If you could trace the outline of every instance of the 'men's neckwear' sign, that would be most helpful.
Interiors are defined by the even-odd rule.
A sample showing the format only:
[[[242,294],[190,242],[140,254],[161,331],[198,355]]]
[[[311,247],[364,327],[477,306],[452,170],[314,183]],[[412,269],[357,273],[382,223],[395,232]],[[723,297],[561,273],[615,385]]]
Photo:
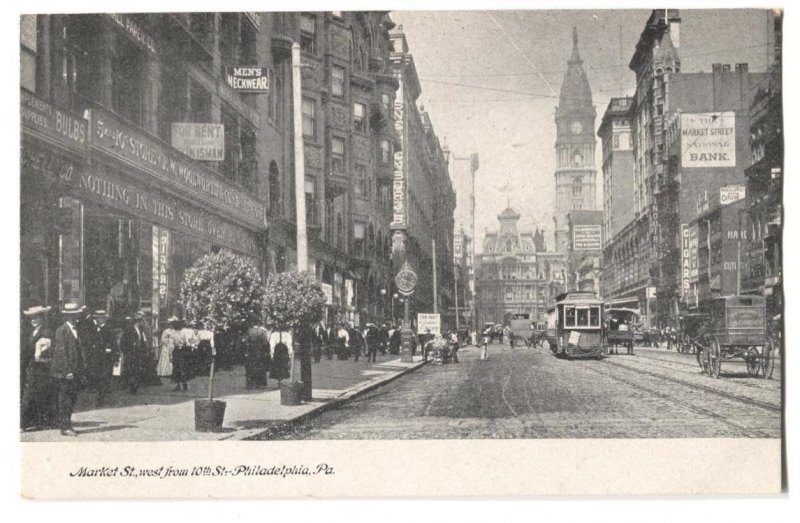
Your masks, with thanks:
[[[735,130],[735,111],[712,113],[693,113],[681,114],[681,165],[685,168],[700,168],[735,167],[736,163]]]
[[[601,250],[602,246],[602,225],[573,225],[573,250]]]
[[[173,147],[195,160],[206,161],[225,161],[225,133],[223,124],[213,123],[172,123],[172,130],[171,135]]]
[[[227,83],[232,89],[238,92],[264,94],[269,92],[270,88],[270,71],[268,68],[256,67],[240,67],[226,66],[225,78]]]

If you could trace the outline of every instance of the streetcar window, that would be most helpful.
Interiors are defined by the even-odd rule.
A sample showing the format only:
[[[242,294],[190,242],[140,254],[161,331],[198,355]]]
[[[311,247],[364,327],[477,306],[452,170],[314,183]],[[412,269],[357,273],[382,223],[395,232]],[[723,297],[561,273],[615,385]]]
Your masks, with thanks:
[[[564,322],[565,327],[574,327],[576,324],[576,318],[575,309],[571,307],[565,307],[565,324]]]
[[[590,326],[596,327],[600,327],[600,311],[599,307],[594,307],[590,309]]]
[[[589,326],[589,311],[588,307],[583,309],[577,309],[577,326],[581,327],[585,327]]]

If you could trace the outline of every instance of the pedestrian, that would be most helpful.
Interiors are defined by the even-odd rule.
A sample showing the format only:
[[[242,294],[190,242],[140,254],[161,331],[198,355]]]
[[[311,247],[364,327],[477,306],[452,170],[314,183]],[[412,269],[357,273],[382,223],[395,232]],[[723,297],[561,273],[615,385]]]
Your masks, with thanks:
[[[119,350],[114,332],[108,322],[109,316],[106,310],[97,310],[92,314],[94,329],[88,347],[85,351],[87,362],[87,371],[97,393],[95,404],[97,408],[102,406],[107,398],[112,392],[113,370],[115,365],[119,358]],[[82,346],[87,347],[87,343],[82,341]]]
[[[388,349],[389,335],[389,326],[385,323],[379,328],[379,349],[382,355],[385,355]]]
[[[488,359],[488,347],[489,339],[491,335],[491,329],[488,328],[483,332],[482,347],[480,358],[482,360]]]
[[[173,363],[172,362],[176,351],[182,344],[180,333],[179,319],[175,316],[172,316],[166,320],[166,327],[161,333],[159,344],[159,352],[157,368],[157,375],[160,377],[174,377]]]
[[[23,315],[30,319],[31,331],[27,338],[22,337],[20,365],[21,369],[20,381],[21,385],[20,418],[21,429],[25,431],[40,427],[47,427],[52,422],[55,400],[55,392],[54,383],[50,376],[50,364],[52,356],[52,334],[47,325],[47,315],[52,307],[39,305],[24,310]]]
[[[348,330],[349,338],[350,352],[353,356],[355,362],[358,362],[361,355],[365,349],[365,342],[364,338],[359,329],[352,325]]]
[[[402,338],[401,329],[399,325],[392,330],[389,340],[389,352],[396,355],[400,353],[400,349],[402,342]]]
[[[470,332],[470,338],[471,344],[474,348],[478,346],[477,339],[477,333],[475,329],[471,329]]]
[[[313,329],[313,335],[311,338],[313,359],[315,363],[319,363],[321,360],[323,347],[327,347],[327,331],[323,322],[318,322]]]
[[[85,370],[80,340],[76,327],[77,320],[84,312],[86,308],[75,303],[67,303],[62,307],[61,316],[65,321],[56,331],[51,345],[52,357],[50,364],[50,376],[54,380],[57,393],[57,417],[60,433],[65,436],[77,436],[78,434],[73,427],[71,418],[74,406],[76,402],[81,381],[85,379]]]
[[[450,336],[450,340],[452,353],[452,357],[453,363],[459,363],[457,354],[460,346],[459,338],[457,333],[453,332]]]
[[[122,360],[121,378],[131,394],[137,394],[138,388],[142,383],[149,353],[146,335],[144,328],[145,317],[143,312],[137,311],[131,318],[128,324],[121,334],[119,344]]]
[[[376,362],[377,353],[381,342],[381,336],[379,331],[374,324],[368,324],[366,337],[367,355],[367,362]]]
[[[262,326],[252,326],[247,332],[244,337],[243,343],[245,355],[246,388],[250,389],[259,388],[265,388],[268,384],[267,375],[270,365],[270,351],[269,336],[267,330]]]
[[[336,332],[335,341],[335,348],[338,360],[345,360],[349,359],[350,343],[350,335],[346,323],[342,322]]]
[[[335,340],[337,339],[337,335],[338,329],[334,322],[332,322],[331,326],[326,330],[325,335],[325,348],[326,356],[328,360],[333,360],[333,355],[336,349],[336,345]]]
[[[197,341],[196,349],[193,351],[194,357],[194,365],[195,369],[192,375],[209,375],[210,371],[210,365],[215,353],[214,349],[215,345],[215,333],[201,324],[197,331],[196,337]]]
[[[279,336],[278,341],[273,347],[272,358],[271,364],[269,370],[269,377],[278,381],[280,387],[282,380],[286,379],[290,377],[291,354],[287,345],[282,339],[282,336]]]
[[[171,376],[172,382],[175,383],[174,392],[188,390],[188,381],[193,377],[192,368],[192,353],[193,349],[197,344],[195,330],[186,328],[183,321],[173,316],[170,325],[170,337],[173,337],[171,357],[170,356]]]

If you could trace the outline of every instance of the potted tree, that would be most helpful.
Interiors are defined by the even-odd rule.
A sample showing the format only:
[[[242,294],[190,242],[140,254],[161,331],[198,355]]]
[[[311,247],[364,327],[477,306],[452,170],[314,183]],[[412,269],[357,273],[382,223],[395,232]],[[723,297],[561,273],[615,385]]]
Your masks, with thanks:
[[[325,297],[320,285],[314,278],[306,273],[278,273],[268,276],[266,283],[266,294],[264,300],[264,310],[267,317],[274,326],[281,331],[291,330],[294,347],[294,356],[290,362],[290,381],[281,383],[281,403],[285,405],[298,405],[301,399],[311,400],[311,350],[310,333],[311,327],[322,319],[324,315]],[[301,369],[299,382],[295,381],[296,367],[295,360],[299,360]]]
[[[222,250],[217,253],[207,255],[197,260],[193,266],[185,272],[181,287],[181,297],[187,321],[200,324],[215,334],[215,338],[228,340],[235,339],[235,334],[261,322],[263,317],[264,293],[263,281],[254,263],[248,259],[226,250]],[[228,346],[214,347],[212,355],[207,399],[195,399],[195,422],[196,430],[207,431],[221,427],[224,419],[225,402],[214,400],[214,373],[217,350],[227,350]]]

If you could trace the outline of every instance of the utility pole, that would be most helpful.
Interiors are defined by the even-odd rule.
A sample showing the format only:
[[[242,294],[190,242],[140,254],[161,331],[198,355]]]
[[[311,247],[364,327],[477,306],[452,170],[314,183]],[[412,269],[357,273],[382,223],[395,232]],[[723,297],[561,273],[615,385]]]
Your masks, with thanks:
[[[433,313],[438,315],[438,301],[437,278],[436,253],[436,244],[435,239],[432,239],[432,261],[433,295]]]
[[[459,313],[458,290],[458,285],[459,275],[460,271],[457,266],[454,266],[454,283],[455,305],[455,324],[456,336],[459,336]]]
[[[305,188],[304,143],[302,121],[302,105],[301,54],[299,42],[292,44],[292,75],[294,138],[295,172],[296,228],[297,272],[306,272],[308,268],[307,239],[306,223]]]
[[[477,153],[472,153],[470,157],[471,189],[471,255],[473,276],[472,277],[472,302],[473,328],[477,331],[478,327],[477,318],[477,289],[475,259],[475,242],[476,244],[475,227],[476,202],[475,195],[475,174],[479,167],[479,157]]]

